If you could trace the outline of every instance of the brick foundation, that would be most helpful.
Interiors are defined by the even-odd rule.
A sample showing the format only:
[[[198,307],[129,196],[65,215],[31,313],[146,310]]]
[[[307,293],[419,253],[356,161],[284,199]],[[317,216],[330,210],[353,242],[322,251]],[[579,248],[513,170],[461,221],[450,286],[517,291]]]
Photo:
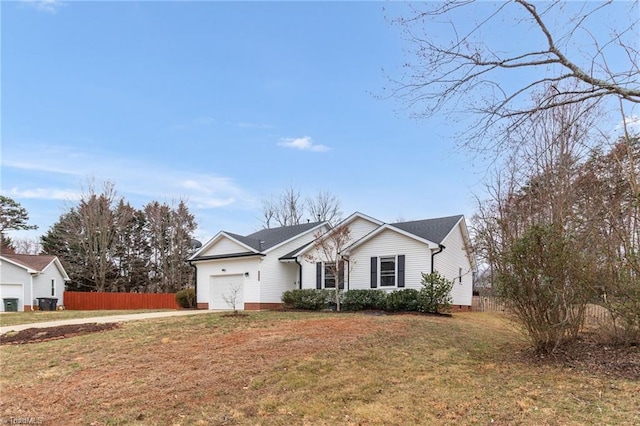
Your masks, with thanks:
[[[244,310],[264,310],[279,309],[283,307],[283,303],[262,303],[256,302],[258,303],[244,303]]]
[[[205,302],[206,303],[199,303],[201,302],[197,303],[197,309],[209,310],[209,304]]]

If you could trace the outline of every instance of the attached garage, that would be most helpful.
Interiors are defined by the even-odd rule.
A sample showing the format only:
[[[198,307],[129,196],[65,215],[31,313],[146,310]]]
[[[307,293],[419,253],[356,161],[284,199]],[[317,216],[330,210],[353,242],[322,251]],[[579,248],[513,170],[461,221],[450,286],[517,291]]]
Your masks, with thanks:
[[[24,303],[24,292],[22,284],[0,283],[0,311],[5,311],[5,306],[4,299],[10,299],[8,298],[18,299],[17,310],[22,312]]]
[[[235,275],[213,276],[210,277],[210,296],[209,309],[225,309],[223,310],[233,309],[232,305],[235,301],[236,310],[244,310],[244,276],[240,274]]]

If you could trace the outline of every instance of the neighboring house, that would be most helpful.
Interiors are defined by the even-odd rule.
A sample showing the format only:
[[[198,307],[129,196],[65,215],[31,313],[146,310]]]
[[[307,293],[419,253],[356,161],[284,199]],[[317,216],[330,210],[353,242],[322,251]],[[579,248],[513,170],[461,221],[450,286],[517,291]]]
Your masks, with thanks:
[[[8,298],[18,298],[18,311],[27,311],[37,309],[38,303],[37,298],[57,298],[57,306],[63,306],[64,302],[63,298],[65,287],[65,283],[69,278],[57,256],[14,254],[0,254],[0,299]],[[4,311],[4,302],[0,300],[0,310]]]
[[[390,291],[406,288],[421,289],[422,274],[436,271],[446,278],[455,282],[451,293],[455,309],[464,310],[471,308],[473,278],[476,267],[470,248],[470,239],[463,215],[440,218],[388,224],[357,212],[338,224],[348,226],[351,240],[341,254],[342,264],[337,281],[326,264],[330,261],[317,252],[314,241],[329,230],[329,224],[322,222],[262,230],[246,236],[221,232],[203,246],[189,261],[197,270],[197,299],[199,309],[229,309],[227,301],[235,288],[237,306],[246,310],[275,308],[281,306],[281,296],[284,291],[295,289],[314,289],[335,288],[336,283],[347,291],[353,289],[379,289]]]

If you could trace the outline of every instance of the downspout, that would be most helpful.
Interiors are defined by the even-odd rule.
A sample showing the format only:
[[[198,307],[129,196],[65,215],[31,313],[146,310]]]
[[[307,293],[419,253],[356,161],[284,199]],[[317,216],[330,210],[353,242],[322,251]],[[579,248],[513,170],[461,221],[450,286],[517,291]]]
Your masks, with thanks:
[[[30,274],[30,297],[31,311],[35,311],[33,303],[35,299],[34,300],[33,287],[33,276],[34,275]],[[24,300],[23,302],[23,312],[24,310]]]
[[[445,245],[439,244],[438,251],[432,253],[431,256],[431,273],[434,273],[434,259],[436,255],[440,253],[447,247],[443,246]]]
[[[346,291],[349,291],[350,287],[350,272],[349,274],[350,268],[350,262],[347,257],[342,259],[346,262],[347,279],[346,282]]]
[[[298,260],[297,256],[294,260],[295,262],[299,267],[299,289],[302,289],[302,266]]]
[[[197,311],[198,307],[198,305],[197,298],[198,300],[197,285],[198,280],[197,275],[197,266],[190,261],[188,261],[189,265],[194,268],[194,282],[195,302],[195,308]]]

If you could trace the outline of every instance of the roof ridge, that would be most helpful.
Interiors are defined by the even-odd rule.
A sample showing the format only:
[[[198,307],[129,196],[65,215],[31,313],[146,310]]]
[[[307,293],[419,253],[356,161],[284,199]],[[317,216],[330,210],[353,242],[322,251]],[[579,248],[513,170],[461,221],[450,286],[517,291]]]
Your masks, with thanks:
[[[432,218],[420,219],[407,221],[388,223],[390,225],[406,224],[411,223],[440,220],[447,219],[463,217],[465,215],[461,214],[456,214],[458,215],[453,215],[440,217]]]

